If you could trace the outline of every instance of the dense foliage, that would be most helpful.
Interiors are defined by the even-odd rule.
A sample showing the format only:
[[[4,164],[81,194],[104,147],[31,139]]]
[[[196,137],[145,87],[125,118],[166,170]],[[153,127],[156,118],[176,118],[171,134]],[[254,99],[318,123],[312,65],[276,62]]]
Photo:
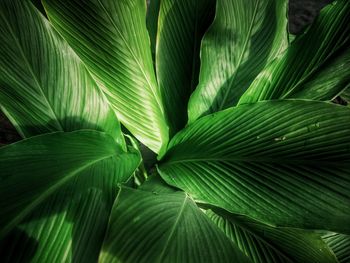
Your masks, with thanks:
[[[39,11],[29,0],[0,0],[0,107],[24,140],[0,148],[0,262],[275,262],[350,262],[350,107],[331,103],[336,96],[349,100],[350,66],[350,1],[339,0],[325,7],[315,21],[296,38],[287,31],[287,0],[151,0],[148,7],[145,0],[42,0],[44,10]],[[158,157],[156,161],[149,157],[151,151]]]

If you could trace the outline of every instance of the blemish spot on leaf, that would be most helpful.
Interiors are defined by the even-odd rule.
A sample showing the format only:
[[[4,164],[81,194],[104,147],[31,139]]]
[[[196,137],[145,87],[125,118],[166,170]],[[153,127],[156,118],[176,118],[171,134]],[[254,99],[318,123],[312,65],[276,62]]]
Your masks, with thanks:
[[[283,141],[287,138],[284,136],[282,137],[278,137],[273,140],[277,141]]]

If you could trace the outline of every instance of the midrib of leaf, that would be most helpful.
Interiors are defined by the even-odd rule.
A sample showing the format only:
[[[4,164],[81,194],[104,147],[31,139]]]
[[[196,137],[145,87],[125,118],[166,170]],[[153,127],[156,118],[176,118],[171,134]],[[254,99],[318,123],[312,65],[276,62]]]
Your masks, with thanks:
[[[278,248],[277,248],[263,239],[260,235],[252,231],[248,228],[238,222],[235,222],[235,220],[233,220],[233,224],[238,225],[239,227],[253,236],[261,242],[265,244],[265,245],[269,247],[278,254],[279,254],[291,262],[293,262],[293,259],[292,259],[282,251]],[[226,233],[225,234],[226,236]]]
[[[186,193],[185,196],[185,197],[178,214],[176,219],[169,234],[164,246],[159,256],[158,261],[158,262],[162,262],[162,259],[166,250],[167,250],[169,243],[173,236],[175,232],[176,228],[183,213],[185,208],[185,206],[187,202],[188,197]]]
[[[114,153],[107,156],[104,156],[95,160],[91,161],[68,174],[68,175],[59,180],[53,185],[49,187],[32,202],[18,215],[13,219],[12,219],[11,223],[1,230],[0,234],[0,238],[10,230],[18,223],[19,223],[23,216],[27,214],[49,196],[55,192],[59,188],[69,181],[76,175],[92,166],[97,163],[106,159],[113,157],[116,154]]]
[[[55,118],[55,122],[56,122],[61,131],[65,131],[64,130],[56,114],[53,110],[53,108],[52,106],[46,97],[46,96],[41,85],[38,80],[36,75],[34,74],[33,70],[28,61],[20,44],[18,39],[14,33],[11,26],[8,22],[6,18],[7,17],[4,17],[2,12],[1,11],[1,16],[6,19],[4,19],[4,20],[17,47],[19,48],[21,56],[23,57],[25,63],[29,70],[29,71],[32,76],[35,83],[39,89],[52,114]]]
[[[230,92],[231,87],[236,79],[238,73],[241,67],[240,66],[242,62],[243,57],[246,51],[247,45],[252,33],[253,26],[255,23],[255,21],[258,9],[258,5],[260,4],[260,0],[257,0],[256,3],[254,10],[253,17],[250,26],[248,30],[248,33],[244,43],[242,51],[239,58],[237,66],[237,70],[234,73],[225,91],[224,92],[224,96],[222,101],[218,109],[218,111],[222,110],[225,105],[227,98]]]
[[[132,56],[136,62],[144,77],[156,101],[158,106],[162,113],[163,113],[163,108],[161,103],[156,95],[156,91],[154,90],[153,86],[147,76],[147,75],[144,70],[136,56],[128,44],[128,43],[124,37],[123,36],[120,30],[112,18],[103,4],[100,0],[97,0],[99,4],[102,8],[103,10],[106,14],[111,23],[116,30],[119,35],[127,48],[129,52]]]

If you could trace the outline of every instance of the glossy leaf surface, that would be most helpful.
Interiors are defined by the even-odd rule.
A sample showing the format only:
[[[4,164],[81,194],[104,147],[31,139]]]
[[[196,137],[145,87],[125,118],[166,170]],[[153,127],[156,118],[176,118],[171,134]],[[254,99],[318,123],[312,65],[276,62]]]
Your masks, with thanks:
[[[141,161],[137,153],[126,153],[114,141],[109,135],[94,131],[77,131],[69,133],[56,133],[41,135],[6,146],[0,149],[0,170],[1,230],[1,236],[8,235],[3,243],[13,245],[9,248],[20,251],[6,254],[8,262],[21,261],[21,256],[32,249],[33,260],[39,262],[63,262],[67,260],[90,262],[97,258],[101,246],[109,215],[119,183],[126,182]]]
[[[0,40],[1,44],[0,53],[0,104],[2,109],[23,137],[28,137],[43,133],[57,131],[71,131],[81,129],[93,129],[107,132],[111,135],[120,143],[124,144],[119,123],[114,113],[110,108],[106,99],[78,57],[63,39],[51,26],[47,20],[29,1],[15,0],[5,0],[0,2]]]
[[[149,37],[146,27],[146,1],[142,0],[118,1],[112,1],[88,0],[83,3],[79,0],[67,0],[63,1],[45,0],[43,2],[50,20],[56,28],[64,37],[84,62],[97,80],[98,84],[103,90],[121,122],[144,144],[155,152],[159,152],[166,144],[168,139],[168,130],[163,109],[160,92],[156,81],[151,54]]]
[[[245,215],[269,224],[310,229],[332,229],[339,232],[349,233],[350,207],[350,152],[349,148],[350,134],[350,108],[322,102],[287,100],[283,101],[260,102],[255,104],[245,105],[223,111],[198,120],[174,137],[169,146],[168,151],[159,167],[160,174],[169,184],[178,187],[187,192],[197,201],[211,204],[225,209],[233,213]]]
[[[285,54],[268,65],[259,75],[239,101],[240,104],[251,103],[264,100],[294,98],[322,100],[330,100],[343,90],[350,82],[350,77],[347,70],[350,66],[350,54],[349,50],[350,44],[350,2],[345,0],[339,0],[324,8],[319,16],[306,32],[305,34],[298,36],[285,53]]]
[[[233,262],[249,262],[248,258],[241,253],[225,235],[196,205],[192,199],[182,192],[171,192],[167,193],[161,192],[156,193],[128,188],[123,187],[114,205],[109,225],[100,257],[100,262],[214,262]]]
[[[312,262],[325,263],[338,262],[333,253],[319,235],[311,231],[307,231],[299,229],[285,228],[277,228],[262,224],[257,221],[251,220],[245,217],[232,215],[228,213],[218,214],[208,209],[206,214],[213,220],[240,249],[255,263],[276,262]]]
[[[328,233],[322,237],[328,245],[333,251],[337,258],[339,262],[340,263],[345,263],[350,261],[350,236],[348,235],[341,234],[335,233]]]
[[[215,11],[215,0],[181,0],[179,1],[165,0],[161,2],[158,23],[156,58],[157,79],[161,90],[166,113],[169,121],[170,129],[170,133],[173,134],[184,127],[187,122],[187,103],[190,95],[198,83],[199,67],[199,53],[202,37],[212,21]]]
[[[225,109],[236,104],[240,97],[263,68],[286,48],[288,44],[287,31],[287,1],[261,0],[217,0],[215,19],[209,30],[206,33],[201,45],[201,63],[199,83],[195,91],[191,96],[188,109],[190,123],[201,116]]]

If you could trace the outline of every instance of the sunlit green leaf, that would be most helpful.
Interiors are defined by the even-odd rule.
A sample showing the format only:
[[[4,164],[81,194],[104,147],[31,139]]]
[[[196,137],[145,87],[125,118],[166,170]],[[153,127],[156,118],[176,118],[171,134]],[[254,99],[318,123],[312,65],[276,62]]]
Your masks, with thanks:
[[[106,134],[94,131],[78,131],[69,133],[55,133],[36,136],[11,145],[6,146],[0,149],[0,201],[1,209],[0,213],[1,237],[7,236],[2,246],[9,243],[13,245],[6,251],[2,251],[6,256],[2,262],[12,262],[21,261],[21,257],[29,250],[33,250],[33,261],[38,262],[93,262],[97,259],[104,235],[109,215],[117,190],[118,183],[127,181],[139,163],[139,156],[136,152],[128,153],[124,152],[112,138]]]
[[[201,116],[234,106],[253,80],[266,65],[283,51],[288,46],[287,27],[287,1],[261,0],[218,0],[217,3],[215,20],[205,35],[201,47],[201,63],[199,83],[190,100],[188,110],[190,123]]]
[[[250,262],[213,222],[200,210],[189,196],[182,192],[157,193],[122,187],[114,206],[100,257],[100,262],[219,262]]]
[[[104,1],[96,0],[89,0],[82,2],[78,0],[66,0],[62,1],[50,0],[43,1],[50,20],[56,28],[64,37],[84,62],[97,80],[98,84],[102,88],[121,122],[144,144],[155,152],[159,152],[161,148],[166,146],[168,138],[168,130],[163,109],[160,92],[157,84],[152,61],[149,36],[146,27],[146,0],[115,1],[111,0]]]
[[[77,56],[64,40],[52,28],[47,19],[43,17],[29,1],[17,0],[2,0],[0,4],[0,40],[1,44],[0,53],[0,106],[22,136],[27,137],[47,132],[58,131],[71,131],[81,129],[94,129],[108,132],[120,143],[124,144],[119,123],[114,113],[110,108],[104,96]]]
[[[350,76],[348,70],[350,66],[350,18],[349,14],[350,10],[350,2],[346,0],[339,0],[324,8],[319,16],[305,34],[298,36],[285,53],[285,54],[268,65],[259,75],[240,100],[239,104],[252,103],[257,101],[284,98],[297,98],[323,100],[330,100],[343,90],[350,82]]]
[[[336,263],[337,261],[334,255],[319,235],[311,231],[307,231],[299,229],[285,228],[277,228],[262,224],[257,221],[251,220],[245,217],[232,215],[228,213],[222,213],[218,214],[208,209],[207,213],[208,217],[212,219],[241,250],[256,263],[275,262],[303,262]]]
[[[160,174],[169,184],[180,188],[187,192],[197,201],[215,205],[234,213],[248,216],[269,224],[310,229],[327,229],[339,232],[350,233],[350,165],[350,108],[323,102],[287,100],[281,101],[261,102],[232,108],[197,120],[175,136],[170,143],[168,151],[159,167]]]

